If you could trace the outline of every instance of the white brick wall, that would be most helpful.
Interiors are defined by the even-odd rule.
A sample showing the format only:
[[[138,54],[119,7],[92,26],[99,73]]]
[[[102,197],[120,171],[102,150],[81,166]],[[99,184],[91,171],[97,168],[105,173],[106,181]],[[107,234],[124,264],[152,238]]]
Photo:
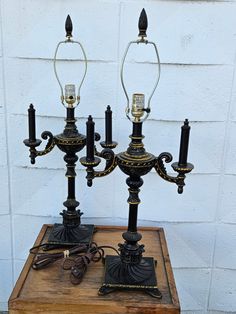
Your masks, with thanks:
[[[175,186],[161,180],[154,171],[145,176],[141,194],[142,202],[139,213],[139,225],[163,226],[165,230],[183,313],[188,314],[201,314],[236,313],[236,164],[236,1],[227,1],[101,0],[59,1],[0,0],[1,19],[0,28],[0,189],[0,310],[7,310],[7,300],[30,248],[42,224],[60,221],[59,215],[66,193],[63,155],[56,149],[48,155],[38,159],[34,167],[29,164],[28,152],[21,141],[27,137],[27,108],[30,102],[34,102],[37,112],[37,128],[38,138],[42,130],[50,129],[54,134],[61,132],[64,124],[64,110],[59,101],[59,89],[53,73],[52,60],[56,43],[64,37],[64,23],[67,13],[71,14],[74,25],[74,36],[83,42],[89,60],[88,73],[82,92],[81,104],[77,112],[79,130],[84,134],[86,117],[92,112],[96,121],[96,130],[104,134],[104,111],[107,104],[112,105],[114,120],[114,137],[119,143],[118,151],[126,150],[129,140],[130,124],[124,117],[125,100],[119,79],[120,62],[128,41],[137,38],[137,20],[141,9],[145,6],[149,19],[148,37],[158,43],[162,66],[162,75],[158,89],[153,98],[151,118],[144,124],[145,143],[147,150],[155,154],[169,150],[177,160],[178,155],[180,128],[182,121],[188,116],[192,127],[190,141],[189,160],[195,164],[195,171],[187,177],[184,195],[177,195]],[[118,169],[111,175],[95,182],[91,190],[86,186],[84,169],[78,163],[78,176],[77,193],[81,208],[84,212],[83,221],[105,224],[127,224],[127,192],[125,177]],[[149,91],[155,67],[152,54],[141,49],[128,58],[126,81],[130,89],[142,86],[145,92]],[[60,61],[61,70],[78,68],[78,74],[82,65],[76,61],[68,63]],[[73,51],[72,57],[81,57]],[[144,77],[142,71],[148,74]]]

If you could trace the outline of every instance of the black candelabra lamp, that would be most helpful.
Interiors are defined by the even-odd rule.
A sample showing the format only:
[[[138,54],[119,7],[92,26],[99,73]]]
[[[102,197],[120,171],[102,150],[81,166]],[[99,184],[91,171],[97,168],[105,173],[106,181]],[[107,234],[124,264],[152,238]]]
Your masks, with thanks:
[[[164,152],[157,157],[145,150],[143,142],[142,127],[144,121],[150,113],[150,102],[159,81],[160,75],[160,62],[157,48],[155,43],[146,39],[147,21],[146,11],[143,8],[139,20],[139,31],[138,40],[129,43],[124,55],[121,70],[121,81],[127,101],[126,114],[133,126],[132,134],[130,135],[131,141],[126,151],[116,154],[111,150],[116,147],[117,143],[112,140],[112,112],[108,105],[105,115],[106,127],[106,139],[100,144],[104,149],[99,153],[94,144],[94,123],[90,115],[87,122],[87,156],[80,159],[80,162],[86,167],[88,187],[92,185],[92,180],[96,177],[102,177],[107,175],[113,171],[117,165],[128,177],[126,181],[129,188],[129,195],[128,199],[129,207],[128,229],[123,234],[124,243],[118,244],[120,254],[117,256],[107,255],[105,259],[105,271],[104,282],[99,290],[99,294],[103,295],[119,289],[130,289],[143,290],[152,296],[158,298],[162,297],[157,285],[157,281],[155,273],[155,262],[153,257],[143,257],[144,245],[137,243],[142,239],[142,235],[137,231],[137,224],[138,206],[140,202],[139,195],[140,188],[144,182],[141,177],[149,173],[153,167],[160,177],[169,182],[177,184],[178,188],[178,193],[182,193],[184,185],[185,175],[193,169],[193,165],[187,162],[188,147],[190,127],[187,118],[182,127],[180,146],[179,161],[172,164],[172,168],[179,174],[176,176],[170,176],[167,172],[165,168],[164,162],[169,163],[172,161],[172,154]],[[158,73],[156,82],[150,95],[146,107],[144,94],[138,93],[132,95],[132,104],[130,110],[130,100],[123,81],[123,73],[126,56],[129,49],[132,44],[149,44],[154,48],[157,58]],[[95,171],[94,169],[100,162],[103,157],[106,161],[106,165],[104,171]]]
[[[47,140],[47,143],[44,150],[39,150],[35,149],[40,145],[42,141],[36,138],[35,115],[35,110],[32,104],[29,107],[28,112],[29,134],[29,138],[24,140],[24,144],[29,147],[31,164],[34,164],[36,157],[48,154],[56,146],[63,152],[65,153],[64,159],[67,168],[66,175],[68,182],[68,195],[66,201],[63,203],[66,208],[60,213],[63,218],[63,224],[54,224],[53,228],[49,236],[47,244],[47,250],[56,246],[74,245],[84,243],[90,245],[94,229],[94,225],[81,225],[81,216],[83,213],[78,209],[79,203],[76,199],[75,194],[75,179],[76,175],[75,168],[77,160],[78,160],[77,153],[85,147],[86,143],[86,136],[79,133],[76,126],[75,109],[80,102],[80,90],[84,80],[87,70],[87,58],[83,47],[81,43],[72,39],[72,30],[73,28],[70,16],[68,15],[65,23],[66,35],[66,40],[59,42],[56,48],[54,59],[54,69],[55,75],[61,90],[61,102],[66,109],[66,124],[62,133],[54,136],[50,131],[44,131],[41,135],[42,139]],[[84,73],[76,94],[76,86],[73,84],[66,84],[64,91],[58,75],[56,66],[57,56],[59,47],[64,44],[77,44],[81,48],[83,55],[85,68]],[[100,136],[96,132],[95,136],[95,140],[99,140]],[[91,144],[92,143],[87,143],[88,151]]]

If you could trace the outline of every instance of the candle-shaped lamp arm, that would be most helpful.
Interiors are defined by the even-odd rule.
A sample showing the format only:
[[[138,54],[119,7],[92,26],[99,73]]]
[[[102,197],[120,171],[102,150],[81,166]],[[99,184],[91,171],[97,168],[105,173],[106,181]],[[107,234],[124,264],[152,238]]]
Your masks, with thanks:
[[[95,135],[94,130],[94,123],[91,115],[90,114],[86,123],[87,134],[86,139],[86,150],[87,156],[86,154],[87,161],[89,161],[93,162],[94,160],[94,139]]]
[[[31,164],[35,164],[35,159],[37,156],[41,156],[45,155],[51,151],[55,145],[54,138],[53,134],[49,131],[46,131],[42,132],[41,136],[43,140],[48,140],[44,150],[37,150],[36,147],[40,145],[42,141],[41,140],[36,138],[35,125],[35,110],[33,105],[31,104],[29,107],[28,112],[28,116],[29,134],[29,138],[23,141],[26,146],[29,147]]]
[[[29,135],[29,141],[31,142],[35,142],[36,138],[36,132],[35,115],[35,110],[33,104],[30,104],[28,111],[28,119]]]
[[[105,141],[103,141],[100,143],[103,148],[107,148],[114,149],[117,145],[118,143],[112,140],[112,111],[110,106],[108,105],[106,110],[105,113]]]
[[[81,158],[80,159],[81,164],[86,167],[87,175],[86,177],[88,186],[92,186],[92,181],[94,177],[93,174],[94,172],[93,167],[95,167],[101,162],[100,158],[94,156],[95,154],[95,147],[94,142],[97,137],[98,139],[98,134],[94,132],[94,124],[95,124],[91,115],[90,114],[86,123],[86,156]]]
[[[108,144],[112,142],[112,112],[110,106],[107,106],[107,110],[105,112],[105,142]]]
[[[163,152],[157,157],[156,162],[154,167],[157,173],[165,180],[169,182],[174,183],[178,186],[178,193],[181,194],[183,193],[183,188],[185,185],[185,181],[186,173],[188,173],[192,171],[194,167],[193,164],[187,162],[188,145],[189,141],[189,136],[190,128],[188,120],[186,119],[181,129],[181,136],[180,147],[179,162],[175,162],[171,165],[174,171],[175,171],[179,174],[175,177],[168,174],[165,167],[164,162],[166,163],[170,163],[173,159],[171,154],[167,152]]]
[[[189,142],[190,128],[188,119],[185,119],[184,124],[181,128],[181,136],[180,143],[179,160],[179,166],[186,166],[187,162],[187,159]]]
[[[95,134],[95,141],[96,139],[96,134],[94,131],[94,123],[90,115],[87,122],[87,138],[86,142],[87,148],[87,153],[86,157],[80,158],[81,164],[86,167],[87,175],[86,177],[88,186],[92,186],[92,180],[96,177],[102,177],[107,175],[115,169],[117,165],[116,161],[116,157],[112,149],[117,146],[117,142],[112,141],[112,112],[110,106],[108,106],[105,112],[105,123],[106,133],[105,140],[100,143],[103,148],[104,148],[101,152],[97,151],[96,147],[94,145],[94,141],[93,139]],[[94,168],[101,162],[101,158],[105,159],[106,162],[105,169],[101,171],[95,171]],[[92,126],[88,126],[93,122],[93,130],[91,131]],[[92,153],[91,151],[93,148],[93,158],[90,158]]]

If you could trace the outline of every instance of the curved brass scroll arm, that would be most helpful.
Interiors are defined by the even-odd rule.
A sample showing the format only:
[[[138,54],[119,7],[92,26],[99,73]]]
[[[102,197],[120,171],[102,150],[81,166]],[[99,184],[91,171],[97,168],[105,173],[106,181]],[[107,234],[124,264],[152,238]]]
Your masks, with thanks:
[[[43,142],[39,139],[34,140],[36,141],[31,141],[28,139],[24,140],[24,144],[28,147],[29,147],[30,154],[29,156],[31,160],[31,164],[35,164],[35,158],[38,156],[42,156],[47,154],[54,148],[55,144],[54,138],[53,134],[49,131],[45,131],[43,132],[42,132],[41,136],[43,140],[48,140],[44,150],[37,150],[36,147],[38,146]]]
[[[98,156],[93,159],[95,160],[89,160],[85,157],[80,158],[80,161],[82,165],[86,167],[87,176],[86,177],[87,181],[87,185],[91,187],[92,186],[92,182],[95,177],[101,177],[105,176],[114,170],[117,165],[116,158],[116,156],[112,150],[108,148],[104,149],[100,152],[98,152],[95,147],[95,155]],[[101,161],[100,157],[106,160],[106,165],[104,170],[102,171],[95,171],[94,169]]]
[[[172,183],[177,183],[177,177],[175,177],[168,175],[164,164],[165,163],[163,162],[170,163],[173,159],[172,155],[171,154],[167,152],[163,152],[157,157],[156,162],[154,166],[154,167],[156,171],[159,175],[161,177],[165,180]],[[164,162],[163,161],[164,159]]]
[[[42,156],[47,154],[54,148],[55,144],[54,138],[53,134],[49,131],[45,131],[43,132],[42,132],[41,136],[43,140],[48,140],[47,144],[46,145],[44,150],[37,151],[36,149],[36,156]]]
[[[154,167],[158,174],[165,180],[169,182],[174,183],[178,186],[178,193],[181,194],[183,193],[183,187],[185,186],[185,182],[184,181],[186,176],[185,174],[192,171],[193,167],[193,165],[189,163],[187,163],[185,167],[180,167],[177,162],[173,163],[172,167],[178,174],[176,177],[168,175],[165,167],[164,162],[169,163],[171,162],[173,158],[171,154],[167,152],[162,152],[157,158]]]
[[[102,177],[107,175],[113,171],[116,168],[117,164],[115,153],[110,149],[108,148],[104,149],[101,152],[95,151],[95,155],[106,160],[106,165],[104,170],[102,171],[94,171],[93,174],[94,177]]]

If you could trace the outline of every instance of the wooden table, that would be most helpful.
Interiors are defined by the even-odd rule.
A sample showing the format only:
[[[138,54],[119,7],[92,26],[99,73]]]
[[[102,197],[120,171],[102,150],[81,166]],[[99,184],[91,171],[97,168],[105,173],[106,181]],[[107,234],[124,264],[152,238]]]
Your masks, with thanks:
[[[166,314],[170,313],[175,314],[180,313],[180,308],[172,270],[168,253],[164,232],[162,228],[138,228],[143,236],[141,243],[145,244],[145,256],[153,256],[157,261],[156,271],[159,289],[161,290],[163,296],[161,300],[153,298],[141,291],[117,291],[105,296],[98,296],[97,292],[102,283],[104,265],[101,262],[90,264],[84,278],[82,283],[77,286],[72,285],[69,279],[69,271],[62,270],[60,260],[46,269],[36,271],[30,268],[34,257],[30,254],[15,286],[9,300],[9,314],[47,313],[54,314],[58,313],[71,314],[77,313],[88,314],[93,314],[97,313],[102,314]],[[123,242],[121,234],[125,231],[125,227],[102,226],[97,226],[98,231],[94,236],[94,240],[100,245],[111,245],[117,247],[118,242]],[[51,225],[43,225],[43,226],[34,245],[42,243],[47,238]],[[115,254],[107,249],[106,254]]]

